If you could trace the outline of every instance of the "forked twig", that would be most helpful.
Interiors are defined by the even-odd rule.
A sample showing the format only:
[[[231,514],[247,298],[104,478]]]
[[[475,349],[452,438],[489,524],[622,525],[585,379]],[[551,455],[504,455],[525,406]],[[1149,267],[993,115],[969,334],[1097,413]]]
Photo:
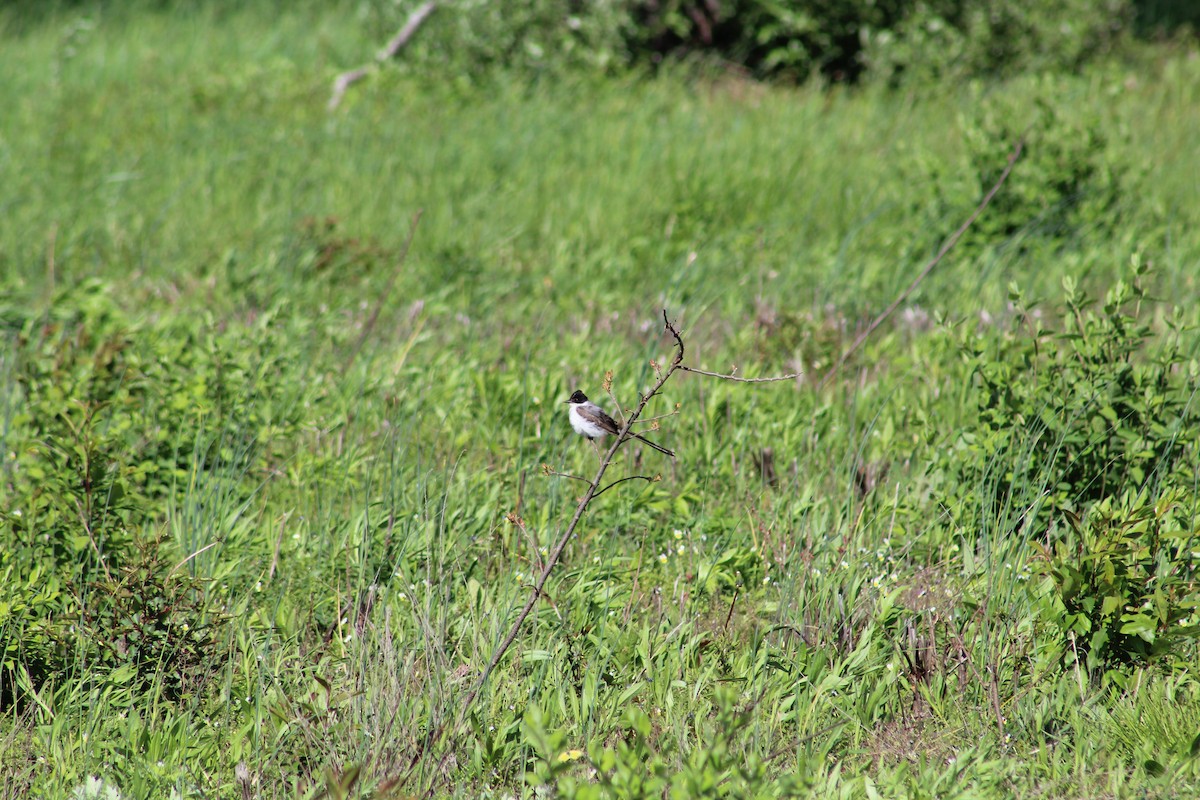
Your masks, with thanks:
[[[688,372],[726,380],[747,383],[765,383],[789,380],[799,377],[802,373],[799,372],[776,376],[761,378],[747,378],[739,377],[733,374],[724,374],[712,372],[681,365],[680,369]],[[736,373],[736,366],[734,370]]]
[[[680,405],[678,402],[674,409],[667,413],[639,420],[639,424],[653,423],[663,419],[678,415],[680,412]],[[688,369],[681,365],[680,369]],[[658,429],[655,425],[653,429]]]
[[[437,3],[431,0],[424,3],[412,12],[405,23],[376,57],[376,63],[382,63],[395,57],[408,43],[428,17],[437,9]],[[332,94],[327,107],[331,112],[337,109],[350,87],[370,74],[372,65],[368,64],[342,73],[335,79]]]
[[[886,320],[917,287],[953,248],[962,236],[990,203],[1009,176],[1024,147],[1026,137],[1022,136],[1018,141],[1003,171],[975,209],[957,230],[947,239],[934,257],[908,286],[895,299],[882,313],[878,315],[839,358],[817,385],[818,389],[823,388],[840,369],[851,355],[857,350],[882,322]]]

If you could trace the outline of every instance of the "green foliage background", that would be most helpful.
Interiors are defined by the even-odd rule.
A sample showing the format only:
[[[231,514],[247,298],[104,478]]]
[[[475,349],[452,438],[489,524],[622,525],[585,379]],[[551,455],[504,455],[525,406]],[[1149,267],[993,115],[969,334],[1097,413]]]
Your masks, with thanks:
[[[325,110],[333,77],[372,55],[413,5],[146,3],[9,4],[0,19],[0,469],[0,790],[5,796],[258,797],[455,795],[460,796],[1173,796],[1195,792],[1200,709],[1196,669],[1197,347],[1200,62],[1189,39],[1139,43],[1145,5],[1065,4],[1077,28],[1040,4],[874,4],[869,35],[855,4],[732,4],[707,11],[714,41],[702,47],[690,4],[453,4],[439,10],[400,61],[355,87],[336,114]],[[660,323],[663,307],[684,326],[690,365],[752,376],[802,371],[799,380],[756,387],[681,375],[651,408],[676,462],[629,446],[613,473],[662,476],[613,489],[592,508],[536,610],[457,736],[429,752],[427,736],[456,707],[503,636],[575,504],[579,486],[542,468],[588,475],[596,458],[567,426],[560,401],[577,387],[596,397],[609,369],[615,397],[630,406],[672,349]],[[822,387],[819,378],[980,201],[1021,137],[1025,150],[994,204],[900,310]],[[412,251],[400,255],[418,210]]]

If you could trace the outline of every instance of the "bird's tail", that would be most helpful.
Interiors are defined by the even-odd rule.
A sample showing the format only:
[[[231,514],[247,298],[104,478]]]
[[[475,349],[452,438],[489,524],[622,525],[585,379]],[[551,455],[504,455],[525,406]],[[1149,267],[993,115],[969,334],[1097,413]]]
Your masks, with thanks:
[[[675,453],[672,451],[653,442],[638,434],[631,431],[630,434],[645,444],[671,458],[675,458]]]

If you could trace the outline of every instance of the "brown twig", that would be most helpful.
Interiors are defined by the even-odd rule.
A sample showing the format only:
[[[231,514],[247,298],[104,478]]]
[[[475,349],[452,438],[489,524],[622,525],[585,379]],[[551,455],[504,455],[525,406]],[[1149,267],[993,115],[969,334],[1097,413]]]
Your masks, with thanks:
[[[550,468],[549,465],[543,465],[543,475],[549,476],[562,477],[587,483],[591,482],[584,477],[557,471]]]
[[[724,374],[707,371],[682,365],[679,368],[684,371],[716,378],[733,381],[747,383],[763,383],[776,382],[795,379],[804,373],[793,373],[777,376],[761,378],[745,378],[739,377],[733,374]],[[736,373],[736,366],[734,370]]]
[[[638,475],[632,475],[614,481],[596,492],[593,497],[598,497],[613,487],[626,481],[641,479],[651,483],[661,480],[661,475],[650,476]]]
[[[934,257],[908,286],[895,299],[882,313],[878,315],[839,358],[817,385],[818,389],[824,387],[840,369],[846,361],[865,341],[899,306],[918,286],[953,248],[962,236],[990,203],[1010,174],[1024,147],[1025,139],[1023,135],[1018,141],[1003,171],[975,209],[957,230],[947,239]]]
[[[430,0],[417,8],[411,13],[405,23],[376,57],[375,63],[382,63],[395,57],[408,43],[428,17],[437,9],[437,3]],[[353,70],[341,73],[335,80],[331,97],[327,107],[331,112],[337,109],[349,88],[370,74],[373,64],[368,64]]]
[[[639,420],[639,424],[643,424],[654,423],[660,420],[672,417],[678,415],[680,412],[680,404],[677,402],[675,407],[671,412]],[[658,429],[658,426],[653,426],[653,429]],[[688,369],[685,367],[681,366],[680,369]]]
[[[424,211],[418,210],[413,216],[406,240],[385,286],[378,298],[370,316],[364,326],[361,334],[354,348],[342,369],[342,376],[346,375],[375,326],[381,310],[393,287],[400,271],[407,258],[417,227]]]

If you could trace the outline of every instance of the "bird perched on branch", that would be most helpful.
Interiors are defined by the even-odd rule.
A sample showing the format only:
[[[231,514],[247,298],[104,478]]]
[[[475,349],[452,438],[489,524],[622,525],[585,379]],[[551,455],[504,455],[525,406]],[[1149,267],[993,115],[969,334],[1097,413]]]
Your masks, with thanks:
[[[566,402],[569,406],[569,419],[573,429],[579,434],[593,441],[608,435],[617,435],[622,427],[598,406],[589,400],[582,391],[575,390]],[[672,458],[676,457],[674,452],[657,444],[630,430],[630,435],[652,448]]]

